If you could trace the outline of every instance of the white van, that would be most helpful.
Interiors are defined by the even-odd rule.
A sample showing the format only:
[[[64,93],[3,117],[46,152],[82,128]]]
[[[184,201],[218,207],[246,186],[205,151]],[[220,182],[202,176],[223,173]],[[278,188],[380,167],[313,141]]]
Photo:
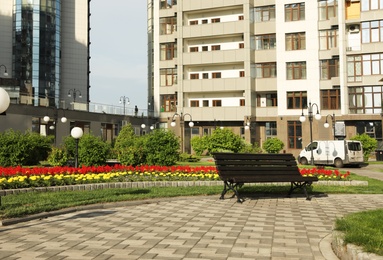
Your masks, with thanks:
[[[362,145],[360,141],[346,140],[328,140],[324,141],[314,141],[305,147],[300,153],[298,157],[298,162],[304,165],[308,165],[311,161],[311,157],[313,154],[314,164],[317,165],[333,165],[337,168],[341,168],[345,165],[355,165],[359,166],[363,164],[364,161]],[[313,151],[311,156],[311,150]]]

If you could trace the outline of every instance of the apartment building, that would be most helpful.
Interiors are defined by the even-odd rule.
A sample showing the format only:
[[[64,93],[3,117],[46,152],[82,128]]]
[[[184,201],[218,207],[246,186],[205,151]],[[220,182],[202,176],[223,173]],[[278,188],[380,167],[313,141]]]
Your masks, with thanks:
[[[313,139],[347,139],[358,133],[367,133],[382,143],[382,117],[383,23],[383,2],[378,0],[294,0],[210,0],[198,1],[168,0],[148,0],[148,35],[149,71],[148,76],[149,110],[159,117],[165,127],[171,128],[170,123],[175,120],[174,131],[183,138],[185,152],[191,152],[190,139],[194,136],[209,135],[216,127],[229,127],[249,142],[262,144],[268,138],[277,137],[285,143],[285,151],[296,154]],[[321,119],[300,121],[302,113],[307,119],[309,112],[321,114]],[[188,127],[187,121],[193,121],[194,127]],[[324,128],[326,121],[330,127]]]

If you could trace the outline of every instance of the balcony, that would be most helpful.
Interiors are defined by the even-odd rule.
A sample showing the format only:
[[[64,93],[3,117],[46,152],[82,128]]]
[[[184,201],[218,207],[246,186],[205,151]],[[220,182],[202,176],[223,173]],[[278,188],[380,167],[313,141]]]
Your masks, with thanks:
[[[210,79],[183,80],[183,91],[191,93],[194,92],[218,92],[239,91],[243,91],[249,88],[246,86],[250,83],[249,78],[243,77],[243,78],[240,77],[236,78],[230,78]]]
[[[238,49],[236,50],[211,51],[201,52],[192,52],[184,53],[183,56],[183,61],[184,65],[198,65],[205,64],[226,63],[228,62],[232,63],[234,62],[243,64],[243,61],[246,60],[246,53],[245,49]]]
[[[243,121],[244,117],[244,115],[248,114],[247,112],[247,108],[243,106],[244,107],[240,107],[236,106],[234,107],[184,107],[183,110],[184,113],[188,113],[192,115],[193,119],[193,121],[213,121],[214,119],[218,119],[222,121],[232,120],[233,121]]]
[[[229,22],[212,23],[199,25],[188,25],[183,27],[183,37],[185,38],[196,37],[207,37],[227,35],[233,34],[244,33],[245,29],[245,21],[241,20],[237,21],[231,22]]]

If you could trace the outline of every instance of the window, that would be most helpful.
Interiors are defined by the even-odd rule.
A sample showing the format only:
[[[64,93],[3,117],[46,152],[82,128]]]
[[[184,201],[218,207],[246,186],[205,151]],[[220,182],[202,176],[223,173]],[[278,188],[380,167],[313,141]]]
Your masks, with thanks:
[[[189,24],[192,25],[198,25],[198,20],[193,20],[189,21]]]
[[[190,47],[190,52],[198,52],[198,47]]]
[[[208,79],[209,78],[209,74],[207,73],[202,73],[202,78],[204,79]]]
[[[321,80],[328,80],[332,78],[333,77],[339,77],[339,58],[335,59],[327,60],[320,60],[320,64]]]
[[[190,52],[198,52],[198,47],[190,47],[189,51],[190,49]]]
[[[215,23],[219,23],[220,22],[220,18],[214,18],[210,20],[212,21],[210,22]]]
[[[257,7],[254,9],[255,13],[255,20],[256,22],[260,22],[269,21],[275,19],[275,5],[271,5],[273,6],[267,6]]]
[[[256,50],[263,50],[272,49],[276,49],[276,34],[267,34],[265,35],[259,35],[255,36],[255,46]]]
[[[364,54],[366,55],[362,55],[363,64],[362,65],[363,69],[362,71],[363,75],[376,75],[383,74],[383,67],[382,69],[383,61],[383,54]]]
[[[285,21],[294,21],[305,20],[305,3],[295,3],[293,4],[286,4],[285,7]]]
[[[213,72],[212,74],[212,78],[221,78],[221,72]]]
[[[208,46],[202,46],[202,51],[208,51]]]
[[[319,31],[320,43],[319,41],[320,46],[320,50],[331,50],[329,49],[334,48],[338,47],[338,40],[339,36],[338,33],[338,29],[332,29],[330,30],[323,30]]]
[[[277,98],[277,93],[270,93],[266,94],[261,94],[263,95],[258,94],[257,97],[257,107],[275,107],[278,105]],[[266,100],[266,102],[263,101]]]
[[[191,73],[190,75],[190,79],[193,79],[191,80],[195,79],[199,79],[199,73]]]
[[[222,105],[222,101],[220,100],[212,100],[212,103],[213,107],[221,107]]]
[[[175,17],[169,17],[165,18],[160,18],[160,35],[168,35],[173,33],[177,31],[177,18]]]
[[[352,56],[347,56],[347,76],[348,82],[358,82],[362,81],[362,56],[360,55],[356,55]]]
[[[379,20],[377,21],[373,21],[363,22],[361,23],[362,37],[362,43],[382,42],[383,42],[383,20]]]
[[[321,98],[321,102],[322,110],[337,110],[341,108],[340,104],[340,90],[338,89],[330,89],[328,90],[321,90],[320,92]]]
[[[318,1],[319,16],[319,20],[328,20],[332,17],[337,17],[338,5],[338,1],[336,0],[322,0]]]
[[[177,57],[177,47],[176,43],[164,43],[160,45],[160,60],[172,60],[172,59]]]
[[[160,86],[171,86],[177,84],[177,69],[173,68],[168,68],[170,69],[161,69],[160,72]]]
[[[288,121],[288,148],[293,149],[302,149],[302,125],[300,121]]]
[[[207,19],[203,19],[202,22],[202,24],[207,24],[208,22],[208,20]]]
[[[271,94],[266,94],[266,107],[277,107],[278,105],[277,98],[277,94],[275,93]]]
[[[273,138],[273,137],[277,137],[277,124],[274,120],[273,122],[266,122],[265,127],[266,135],[266,139]]]
[[[220,50],[220,45],[212,45],[211,48],[212,51]]]
[[[272,78],[276,77],[276,64],[275,62],[273,63],[264,63],[256,64],[256,78]]]
[[[286,64],[287,69],[286,67],[287,79],[289,80],[302,79],[306,79],[306,62],[290,62]]]
[[[239,77],[245,77],[245,71],[239,71]]]
[[[287,92],[287,109],[301,109],[307,105],[307,92]]]
[[[243,15],[239,15],[241,16],[238,16],[238,20],[244,20],[244,16]]]
[[[245,99],[240,99],[239,101],[240,105],[239,103],[240,106],[245,106]]]
[[[365,11],[374,10],[383,9],[383,2],[380,0],[361,0],[361,11]]]
[[[298,33],[290,33],[285,35],[285,42],[286,46],[285,46],[287,51],[294,50],[304,50],[306,45],[305,36],[305,32],[302,32]]]
[[[383,86],[361,86],[357,87],[348,87],[349,93],[349,113],[354,114],[380,114],[382,111],[382,102],[383,94],[382,96]]]
[[[239,49],[245,48],[244,47],[244,43],[239,43]]]
[[[209,100],[203,100],[203,107],[209,107]]]
[[[160,0],[160,9],[165,9],[172,8],[173,5],[177,5],[177,0]]]
[[[190,103],[190,107],[199,107],[199,100],[191,100]]]
[[[160,96],[161,112],[176,112],[176,105],[177,101],[176,99],[176,95],[172,94],[173,95],[162,95]]]

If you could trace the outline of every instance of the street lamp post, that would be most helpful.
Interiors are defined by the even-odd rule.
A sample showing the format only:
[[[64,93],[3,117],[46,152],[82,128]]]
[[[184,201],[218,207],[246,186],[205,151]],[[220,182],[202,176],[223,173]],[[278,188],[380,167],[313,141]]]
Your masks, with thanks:
[[[77,169],[78,165],[78,146],[79,140],[83,135],[83,130],[79,127],[74,127],[71,131],[71,136],[75,139],[76,143],[75,154],[75,166]]]
[[[335,124],[336,120],[335,117],[335,113],[332,114],[334,115],[329,114],[326,116],[326,120],[324,124],[324,127],[327,128],[329,127],[329,124],[327,119],[330,115],[332,121],[333,135],[334,140],[336,139],[335,136]]]
[[[57,143],[56,136],[57,138],[57,132],[56,128],[57,126],[57,122],[59,111],[55,108],[57,107],[50,107],[54,110],[53,119],[53,125],[50,126],[49,129],[54,130],[54,142]],[[47,115],[43,117],[43,121],[47,123],[47,125],[48,125],[51,119],[49,115],[48,114],[50,113],[47,113]],[[67,118],[63,115],[60,120],[62,123],[66,123],[67,122]]]
[[[310,145],[311,155],[310,164],[313,165],[314,165],[314,160],[312,142],[313,141],[312,134],[312,130],[313,114],[313,107],[316,106],[317,110],[315,117],[316,120],[320,120],[321,118],[321,116],[319,112],[319,108],[317,104],[315,103],[311,104],[311,102],[309,102],[309,104],[307,107],[308,111],[308,115],[310,127]],[[299,119],[302,123],[306,121],[306,118],[304,114],[304,107],[302,107],[302,113]]]
[[[73,94],[73,103],[77,102],[76,101],[77,93],[78,95],[79,96],[77,97],[82,98],[82,95],[80,91],[81,90],[71,89],[68,91],[68,97],[71,97]]]
[[[124,115],[126,115],[126,109],[125,111],[126,104],[126,102],[129,106],[130,102],[129,98],[125,96],[121,96],[120,99],[119,103],[121,104],[122,102],[123,106]]]
[[[2,65],[1,63],[0,68],[3,67],[4,67],[4,71],[3,75],[7,77],[8,75],[7,68],[3,63]]]
[[[10,104],[10,98],[8,92],[2,88],[0,88],[0,114],[4,113],[8,108]]]
[[[181,114],[175,113],[172,118],[171,126],[174,127],[176,126],[175,118],[178,117],[180,118],[180,122],[181,132],[180,136],[181,138],[181,150],[183,154],[184,152],[184,132],[185,116],[189,116],[190,118],[189,127],[193,127],[194,125],[193,121],[192,120],[192,116],[188,113],[183,114],[181,111]]]

